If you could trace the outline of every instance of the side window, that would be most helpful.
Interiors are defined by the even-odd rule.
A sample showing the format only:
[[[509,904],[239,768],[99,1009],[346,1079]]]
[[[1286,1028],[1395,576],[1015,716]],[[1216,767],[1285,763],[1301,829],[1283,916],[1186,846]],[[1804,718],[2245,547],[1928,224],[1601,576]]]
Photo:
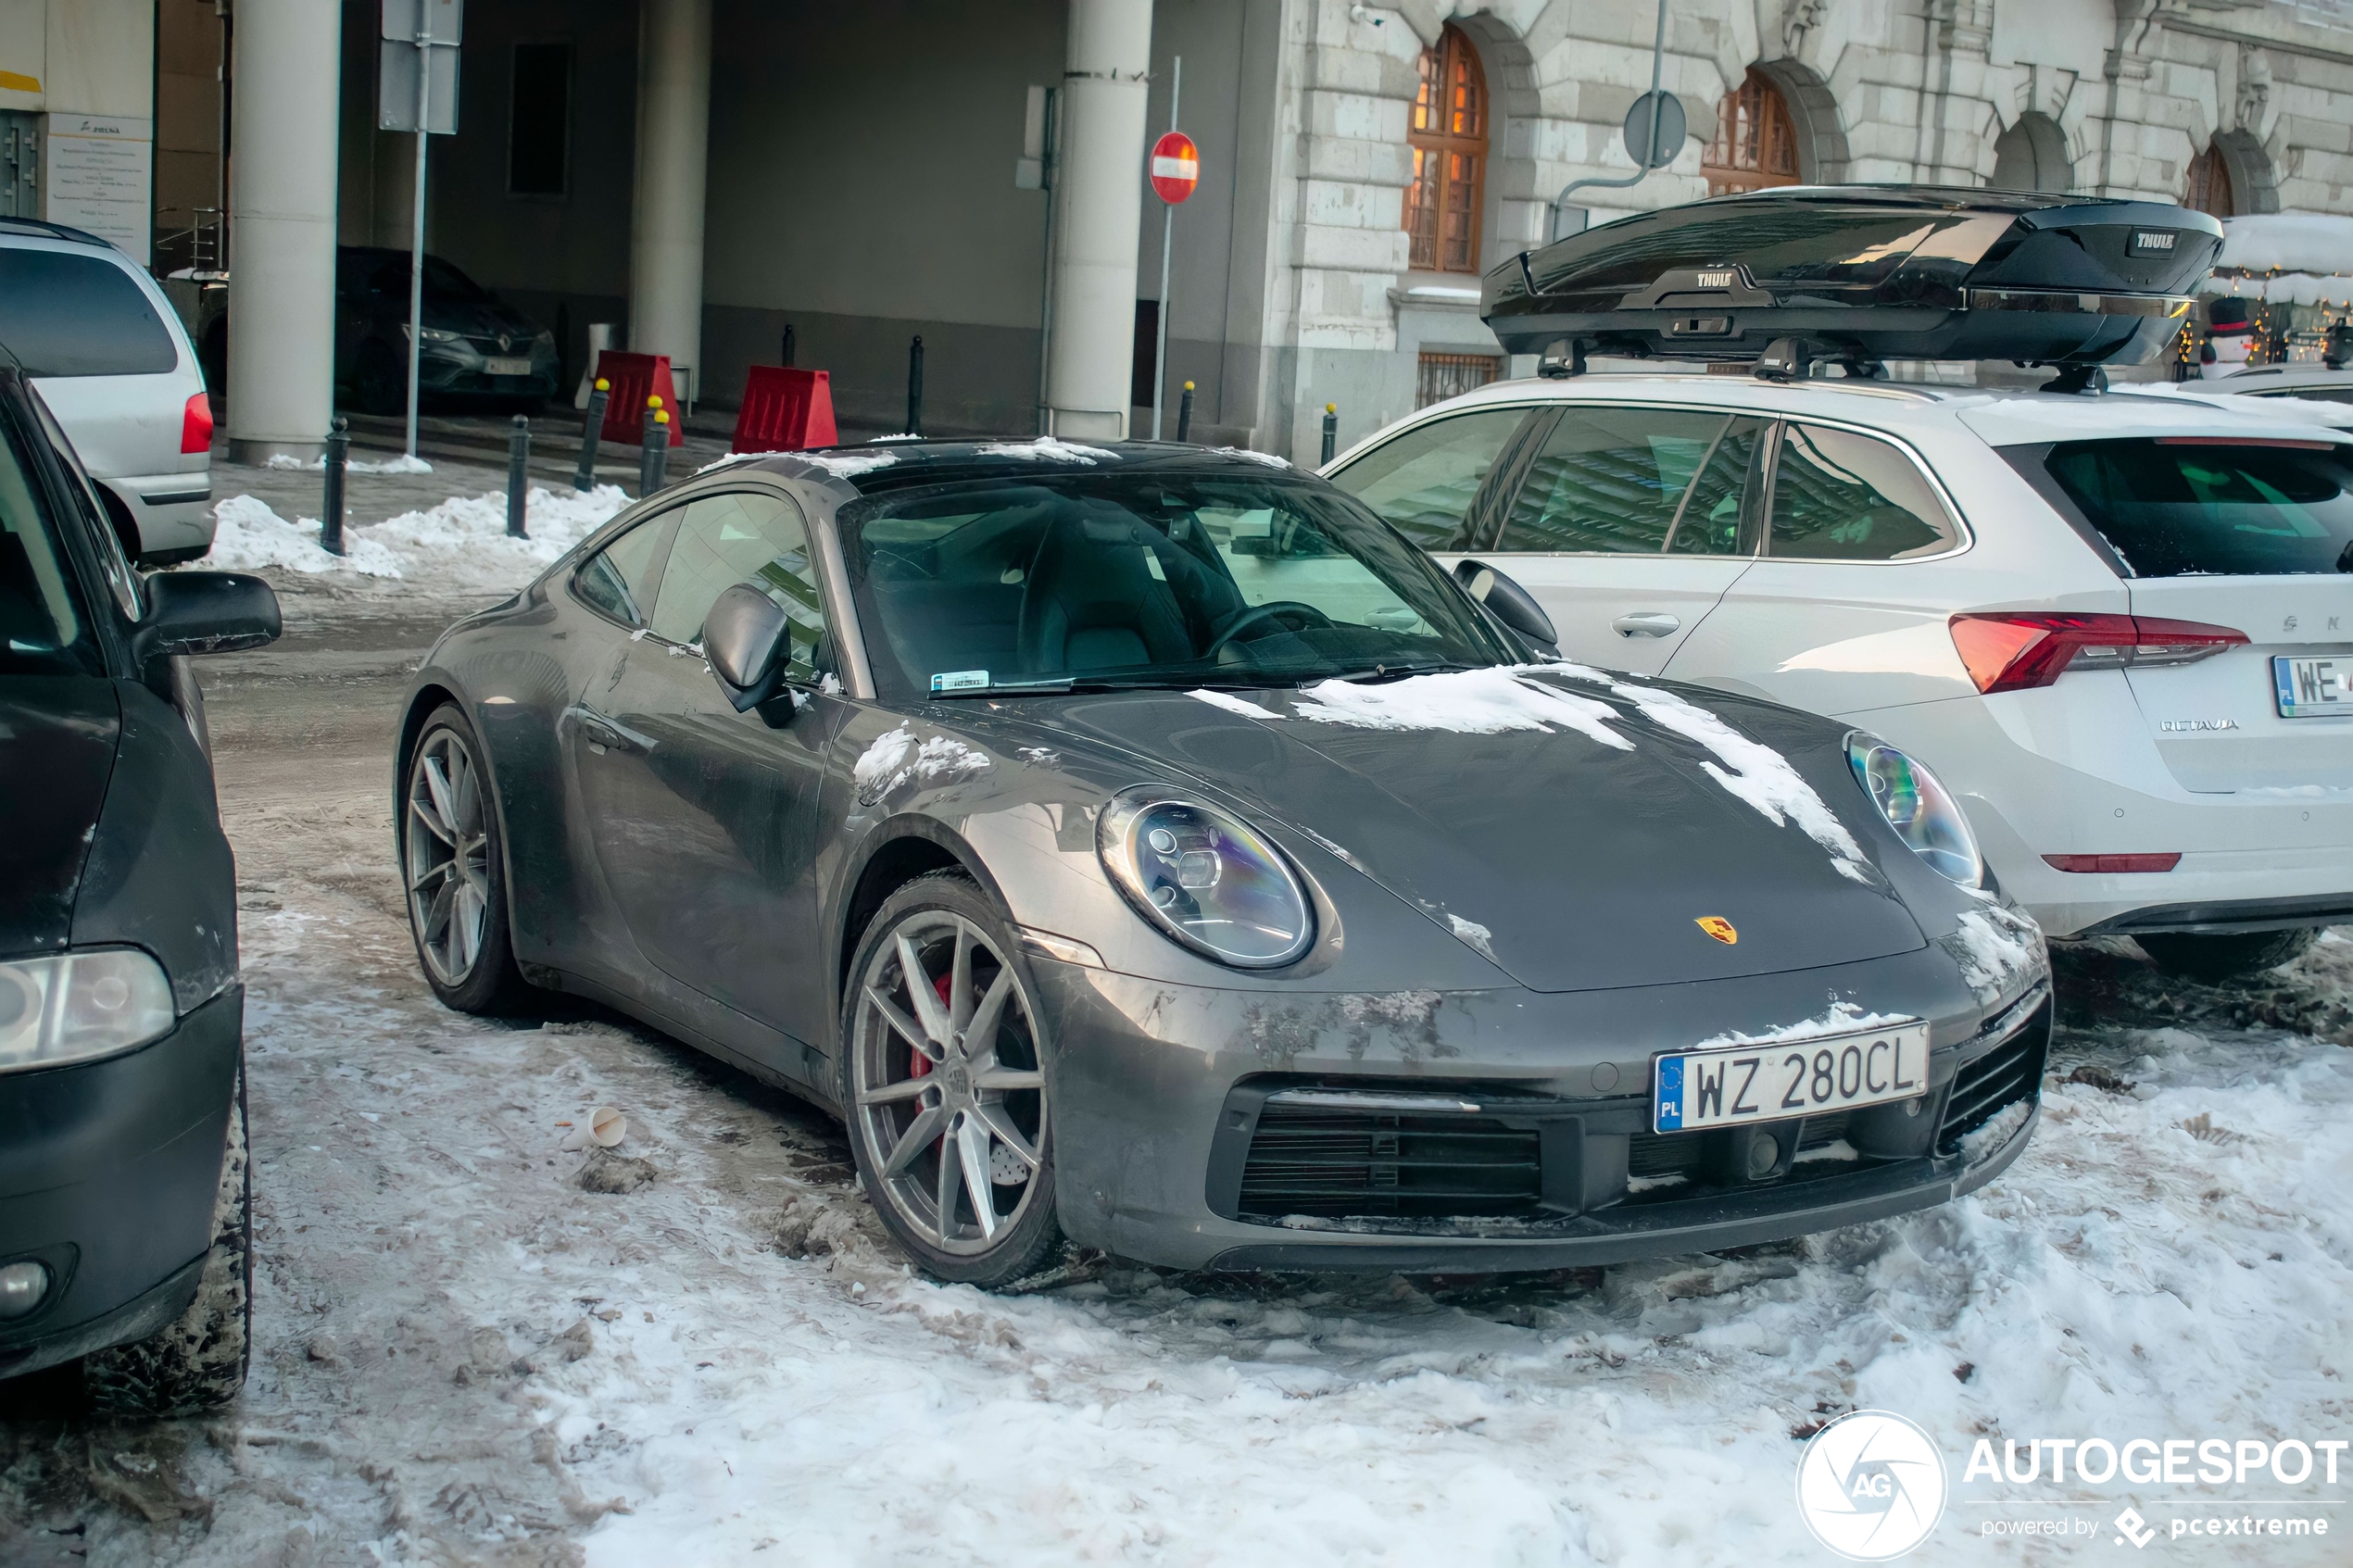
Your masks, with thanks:
[[[1809,425],[1792,425],[1783,431],[1775,469],[1768,554],[1777,558],[1881,561],[1942,552],[1958,542],[1958,531],[1915,462],[1894,445],[1871,437]]]
[[[769,493],[743,492],[706,496],[686,507],[665,566],[651,623],[653,634],[680,645],[699,644],[704,618],[718,595],[734,584],[747,583],[767,594],[784,609],[790,623],[789,671],[796,676],[813,675],[818,644],[824,632],[823,603],[806,527],[792,502]]]
[[[131,569],[131,559],[95,486],[66,431],[37,391],[32,397],[32,409],[73,486],[74,499],[81,508],[84,526],[82,534],[98,557],[98,569],[107,574],[107,583],[126,621],[140,621],[147,615],[146,593],[139,586],[139,574]]]
[[[1532,462],[1507,517],[1496,548],[1505,552],[1653,553],[1663,551],[1687,490],[1727,429],[1727,415],[1655,408],[1569,407]]]
[[[1439,420],[1414,428],[1369,452],[1332,476],[1332,483],[1351,493],[1423,549],[1442,550],[1455,545],[1470,507],[1491,466],[1530,412],[1522,407],[1475,411]]]
[[[661,540],[678,516],[674,512],[654,517],[633,527],[589,559],[574,574],[574,588],[580,596],[602,613],[623,625],[634,628],[647,624],[644,608],[652,599],[650,573]]]
[[[94,650],[86,635],[72,571],[61,549],[38,491],[38,481],[23,465],[6,428],[0,428],[0,675],[94,672]]]
[[[1731,420],[1705,460],[1685,500],[1667,544],[1667,554],[1729,556],[1742,553],[1741,536],[1744,497],[1768,420],[1740,415]]]

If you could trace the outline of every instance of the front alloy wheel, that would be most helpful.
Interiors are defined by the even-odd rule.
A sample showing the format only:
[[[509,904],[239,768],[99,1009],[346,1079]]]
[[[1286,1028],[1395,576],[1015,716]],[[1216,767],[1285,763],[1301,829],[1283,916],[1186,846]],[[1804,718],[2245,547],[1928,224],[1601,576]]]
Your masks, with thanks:
[[[1061,1239],[1054,1219],[1047,1096],[1036,1010],[978,890],[960,877],[923,877],[890,901],[871,927],[848,1008],[850,1022],[847,1084],[856,1151],[866,1186],[888,1225],[930,1273],[953,1280],[988,1286],[1007,1284],[1035,1271]]]
[[[469,1012],[495,1012],[513,1003],[525,990],[510,953],[497,824],[471,727],[457,706],[446,704],[430,718],[408,764],[398,827],[400,857],[412,934],[426,978],[445,1005]]]

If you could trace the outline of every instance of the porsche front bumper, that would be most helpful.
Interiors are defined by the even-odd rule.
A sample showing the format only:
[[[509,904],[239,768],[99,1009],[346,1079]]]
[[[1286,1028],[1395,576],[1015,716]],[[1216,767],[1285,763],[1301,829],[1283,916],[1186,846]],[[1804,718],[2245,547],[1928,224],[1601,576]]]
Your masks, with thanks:
[[[1074,1240],[1165,1267],[1232,1270],[1494,1272],[1585,1266],[1763,1243],[1936,1205],[1992,1180],[2031,1139],[2050,1025],[2048,978],[2039,975],[2001,996],[1973,996],[1946,955],[1933,947],[1893,959],[1732,981],[1561,995],[1519,990],[1343,994],[1186,987],[1032,957],[1056,1048],[1051,1082],[1061,1221]],[[1647,1121],[1650,1059],[1737,1029],[1751,1035],[1821,1015],[1833,999],[1931,1023],[1930,1088],[1918,1101],[1771,1127],[1782,1151],[1773,1171],[1751,1180],[1741,1132],[1654,1135]]]

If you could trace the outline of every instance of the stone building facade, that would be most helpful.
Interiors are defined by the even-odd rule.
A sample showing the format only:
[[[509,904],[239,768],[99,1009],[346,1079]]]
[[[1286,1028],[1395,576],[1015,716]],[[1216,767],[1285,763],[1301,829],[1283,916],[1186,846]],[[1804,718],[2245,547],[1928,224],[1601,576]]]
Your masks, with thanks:
[[[1671,0],[1661,75],[1694,130],[1680,157],[1637,186],[1579,192],[1593,220],[1759,183],[1890,182],[2006,186],[2191,203],[2221,215],[2286,210],[2353,212],[2353,11],[2336,6],[2120,0]],[[1481,270],[1547,237],[1554,194],[1574,180],[1632,174],[1619,125],[1650,80],[1655,12],[1641,0],[1408,0],[1392,9],[1330,0],[1286,0],[1281,101],[1283,175],[1269,219],[1289,286],[1268,290],[1266,445],[1307,456],[1324,405],[1340,403],[1351,436],[1410,410],[1430,392],[1463,381],[1462,360],[1497,354],[1468,296]],[[1426,54],[1443,52],[1451,31],[1468,41],[1483,78],[1485,160],[1478,194],[1478,267],[1444,272],[1410,264],[1414,124]]]
[[[473,0],[466,6],[459,132],[434,139],[427,245],[560,331],[569,369],[583,365],[590,326],[609,323],[619,344],[673,356],[696,398],[724,409],[791,332],[802,367],[826,368],[849,433],[900,428],[912,338],[926,345],[925,429],[934,434],[1148,432],[1155,384],[1173,413],[1183,382],[1197,384],[1193,434],[1314,459],[1327,404],[1345,443],[1448,392],[1510,371],[1475,306],[1481,272],[1553,232],[1564,186],[1592,220],[1769,183],[1882,182],[2007,186],[2187,202],[2213,212],[2353,211],[2353,0],[1668,0],[1656,75],[1691,128],[1680,152],[1637,183],[1621,126],[1654,76],[1655,0]],[[374,127],[379,0],[145,0],[168,8],[154,70],[164,84],[233,79],[245,144],[307,150],[305,273],[327,288],[333,245],[407,245],[413,145]],[[1143,190],[1146,144],[1175,119],[1200,146],[1202,183],[1174,218]],[[220,95],[174,90],[156,97],[158,144],[219,146]],[[318,358],[326,329],[271,302],[273,356]],[[283,160],[228,160],[252,211],[291,210],[260,172]],[[1041,164],[1032,143],[1044,123],[1061,128]],[[1163,238],[1171,242],[1170,297],[1160,292]],[[325,427],[323,403],[287,425]]]

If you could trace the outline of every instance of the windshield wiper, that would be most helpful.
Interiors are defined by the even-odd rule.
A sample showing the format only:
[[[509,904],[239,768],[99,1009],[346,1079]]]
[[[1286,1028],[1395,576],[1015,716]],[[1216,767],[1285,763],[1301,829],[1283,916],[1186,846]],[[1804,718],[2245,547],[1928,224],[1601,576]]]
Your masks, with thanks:
[[[1466,671],[1493,666],[1449,660],[1424,660],[1375,665],[1371,668],[1335,671],[1326,678],[1338,679],[1359,684],[1381,684],[1426,674]]]
[[[1063,676],[993,684],[989,685],[926,693],[932,700],[1152,689],[1185,690],[1202,688],[1225,690],[1296,689],[1297,678],[1257,675],[1223,675],[1202,672],[1165,671],[1125,676]]]

